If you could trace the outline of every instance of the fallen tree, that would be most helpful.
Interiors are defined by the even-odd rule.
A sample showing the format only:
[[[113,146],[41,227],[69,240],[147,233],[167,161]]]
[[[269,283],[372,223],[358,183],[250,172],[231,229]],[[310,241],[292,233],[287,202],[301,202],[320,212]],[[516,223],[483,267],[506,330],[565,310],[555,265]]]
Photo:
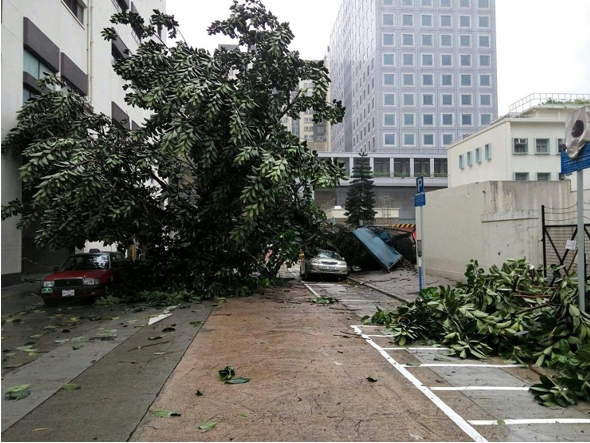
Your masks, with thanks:
[[[541,383],[531,387],[537,400],[546,406],[575,404],[578,398],[590,401],[590,315],[578,308],[577,278],[562,276],[559,267],[549,269],[550,274],[557,277],[555,285],[551,286],[541,270],[533,268],[525,259],[507,261],[502,267],[492,266],[487,274],[473,259],[467,267],[465,284],[460,283],[454,288],[449,287],[427,288],[414,302],[403,305],[392,311],[379,310],[371,316],[364,318],[365,322],[385,325],[391,332],[394,341],[403,346],[411,341],[420,340],[449,347],[451,356],[482,359],[495,355],[530,366],[547,367],[557,370],[555,376],[541,375]]]

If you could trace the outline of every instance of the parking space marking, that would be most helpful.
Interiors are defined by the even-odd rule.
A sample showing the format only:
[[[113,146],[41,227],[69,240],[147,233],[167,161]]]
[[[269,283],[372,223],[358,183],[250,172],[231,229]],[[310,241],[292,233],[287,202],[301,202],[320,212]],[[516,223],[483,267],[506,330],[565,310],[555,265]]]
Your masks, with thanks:
[[[383,350],[392,351],[397,351],[401,350],[405,351],[409,350],[424,351],[446,351],[450,350],[450,348],[440,347],[393,347],[391,348],[382,348]]]
[[[311,288],[311,286],[305,283],[304,286],[306,286],[316,297],[320,297],[320,296],[316,291]]]
[[[508,387],[504,386],[500,387],[496,386],[497,387],[491,386],[455,386],[453,387],[430,387],[431,390],[446,391],[453,391],[474,390],[472,391],[479,390],[502,391],[528,391],[530,387]]]
[[[407,367],[417,368],[428,367],[479,367],[488,368],[522,368],[526,366],[519,364],[501,364],[497,365],[489,364],[464,364],[458,363],[460,364],[434,363],[425,363],[427,364],[411,365],[401,365]]]
[[[504,425],[515,425],[538,424],[590,424],[590,419],[562,418],[556,418],[552,419],[517,419],[495,420],[469,420],[469,423],[475,426]]]
[[[475,441],[480,442],[487,442],[487,440],[472,427],[468,422],[445,403],[431,390],[420,382],[417,378],[406,369],[404,365],[400,364],[394,359],[384,350],[371,339],[369,335],[363,333],[360,327],[356,326],[352,326],[356,333],[366,340],[368,344],[374,348],[400,373],[430,400],[462,430]]]

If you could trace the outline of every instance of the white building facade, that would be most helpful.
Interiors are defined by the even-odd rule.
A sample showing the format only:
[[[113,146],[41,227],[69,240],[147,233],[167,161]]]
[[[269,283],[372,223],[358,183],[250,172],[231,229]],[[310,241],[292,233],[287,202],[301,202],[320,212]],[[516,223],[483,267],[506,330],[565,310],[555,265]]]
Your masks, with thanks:
[[[114,121],[128,127],[139,127],[147,115],[144,111],[132,108],[124,102],[123,80],[112,70],[112,60],[126,56],[127,50],[133,51],[141,41],[129,26],[115,25],[119,38],[116,42],[105,41],[100,32],[105,28],[111,27],[110,18],[114,13],[126,10],[137,12],[147,19],[154,9],[166,11],[166,0],[4,0],[2,4],[2,140],[16,124],[16,114],[24,102],[34,95],[42,93],[36,82],[47,73],[59,73],[67,82],[69,87],[88,97],[95,111],[110,115]],[[56,263],[56,255],[34,249],[33,242],[34,230],[22,232],[16,229],[16,217],[2,222],[2,286],[19,282],[21,272],[45,272]],[[2,153],[2,205],[21,196],[21,184],[18,178],[18,168],[22,161],[9,153]]]

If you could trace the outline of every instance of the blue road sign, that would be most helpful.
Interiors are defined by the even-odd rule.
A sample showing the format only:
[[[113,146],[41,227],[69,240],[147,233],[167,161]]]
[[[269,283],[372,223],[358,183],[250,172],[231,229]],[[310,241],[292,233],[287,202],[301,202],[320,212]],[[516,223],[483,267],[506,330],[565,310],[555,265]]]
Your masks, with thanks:
[[[414,199],[415,203],[415,207],[425,206],[425,193],[419,193],[417,194],[416,194]]]
[[[419,194],[424,193],[424,177],[420,176],[418,177],[416,177],[416,194]]]
[[[590,168],[590,143],[586,143],[582,149],[580,150],[577,158],[573,159],[568,156],[566,152],[561,152],[561,174],[567,174],[588,168]]]

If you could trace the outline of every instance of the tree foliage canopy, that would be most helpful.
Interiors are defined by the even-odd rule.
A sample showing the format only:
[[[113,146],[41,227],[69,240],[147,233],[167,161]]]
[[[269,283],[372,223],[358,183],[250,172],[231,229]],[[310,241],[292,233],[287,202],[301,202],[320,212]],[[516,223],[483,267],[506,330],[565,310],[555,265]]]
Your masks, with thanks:
[[[256,271],[270,275],[286,260],[294,260],[300,247],[315,242],[324,216],[312,199],[312,189],[336,185],[344,173],[333,161],[322,161],[280,123],[283,116],[298,119],[301,111],[312,110],[314,121],[341,122],[345,111],[340,102],[326,103],[329,75],[322,62],[305,61],[287,47],[294,37],[287,23],[282,23],[257,0],[233,1],[228,20],[216,21],[208,28],[209,34],[223,34],[240,46],[234,50],[218,49],[211,53],[179,41],[169,46],[159,38],[159,30],[165,28],[172,39],[180,32],[174,17],[155,11],[148,21],[132,11],[113,15],[113,23],[131,25],[143,40],[138,50],[113,64],[115,72],[125,80],[126,104],[151,112],[140,128],[132,131],[118,127],[107,116],[95,112],[85,98],[73,93],[50,92],[28,101],[19,113],[17,127],[8,134],[3,147],[22,155],[23,198],[2,208],[2,217],[21,216],[20,228],[39,222],[42,227],[36,238],[37,246],[55,248],[82,244],[86,241],[126,242],[136,239],[148,247],[158,284],[182,283],[212,293],[223,288],[242,293],[251,284],[250,275]],[[314,83],[313,91],[298,91],[300,80]],[[263,260],[268,245],[274,245],[270,264]],[[102,31],[108,41],[116,38],[114,27]]]
[[[346,211],[344,215],[347,216],[347,223],[354,227],[360,226],[362,221],[374,221],[376,213],[374,209],[375,205],[375,194],[373,188],[372,174],[368,157],[367,152],[359,152],[359,160],[354,164],[351,177],[351,183],[348,189],[347,198],[345,202],[345,207]]]

